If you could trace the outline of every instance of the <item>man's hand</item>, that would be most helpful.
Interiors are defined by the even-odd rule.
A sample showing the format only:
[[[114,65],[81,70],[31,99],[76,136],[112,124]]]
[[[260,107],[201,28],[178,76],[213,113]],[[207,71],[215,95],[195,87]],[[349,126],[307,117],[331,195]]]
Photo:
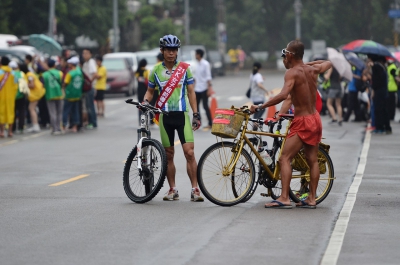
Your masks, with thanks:
[[[250,110],[251,113],[254,113],[259,111],[260,109],[258,105],[251,105]]]
[[[200,128],[201,124],[201,122],[199,113],[193,113],[192,126],[193,131],[195,131]]]

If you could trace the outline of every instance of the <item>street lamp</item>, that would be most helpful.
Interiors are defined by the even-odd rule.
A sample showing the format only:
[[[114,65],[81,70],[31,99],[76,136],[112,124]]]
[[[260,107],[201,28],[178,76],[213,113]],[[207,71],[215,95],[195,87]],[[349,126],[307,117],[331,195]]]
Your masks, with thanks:
[[[301,22],[300,17],[301,19],[302,5],[301,0],[295,0],[294,7],[296,17],[295,21],[296,27],[296,39],[299,40],[301,39]]]

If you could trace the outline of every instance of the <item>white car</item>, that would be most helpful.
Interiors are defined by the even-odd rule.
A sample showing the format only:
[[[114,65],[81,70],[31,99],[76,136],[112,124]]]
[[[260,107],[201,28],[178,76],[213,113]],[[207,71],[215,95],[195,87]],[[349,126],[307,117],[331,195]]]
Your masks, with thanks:
[[[156,49],[144,51],[140,51],[136,52],[138,62],[140,62],[140,60],[144,59],[147,61],[147,65],[146,68],[151,71],[153,68],[157,63],[157,56],[160,52],[160,50],[161,49],[157,48]]]
[[[8,34],[0,34],[0,49],[9,48],[10,41],[11,42],[13,42],[18,41],[18,37],[14,35]]]
[[[33,56],[37,55],[41,55],[42,53],[35,48],[36,47],[25,45],[18,45],[16,46],[12,46],[8,48],[11,50],[15,50],[22,51]]]
[[[122,58],[127,59],[128,62],[133,72],[136,72],[138,65],[138,61],[136,53],[132,52],[118,52],[116,53],[109,53],[104,55],[103,58]]]

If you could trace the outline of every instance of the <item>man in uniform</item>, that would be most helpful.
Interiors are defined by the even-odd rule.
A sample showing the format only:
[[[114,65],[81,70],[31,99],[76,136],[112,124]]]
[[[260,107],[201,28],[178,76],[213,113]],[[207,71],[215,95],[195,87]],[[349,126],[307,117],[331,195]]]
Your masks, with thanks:
[[[194,89],[194,82],[192,74],[186,63],[176,61],[179,46],[180,48],[180,41],[175,35],[166,35],[160,39],[160,50],[163,55],[163,62],[154,67],[149,77],[149,83],[147,91],[144,97],[144,103],[149,104],[153,98],[155,89],[158,88],[159,92],[159,99],[156,104],[156,107],[162,107],[162,109],[169,112],[168,116],[161,114],[159,120],[160,131],[162,143],[166,151],[168,163],[167,177],[170,188],[168,193],[163,199],[167,201],[179,200],[179,196],[175,181],[176,170],[173,159],[175,151],[174,148],[174,140],[175,130],[177,131],[184,153],[186,159],[187,171],[192,185],[191,196],[191,200],[199,202],[204,201],[200,194],[197,182],[197,163],[194,154],[194,142],[193,131],[198,129],[201,125],[200,118],[197,108],[196,95]],[[193,113],[192,125],[190,122],[189,113],[189,103]]]

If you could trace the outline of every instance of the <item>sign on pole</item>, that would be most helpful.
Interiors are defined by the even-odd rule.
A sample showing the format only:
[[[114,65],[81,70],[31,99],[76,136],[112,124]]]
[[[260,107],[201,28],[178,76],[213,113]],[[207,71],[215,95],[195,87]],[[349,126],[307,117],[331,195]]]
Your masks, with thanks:
[[[388,16],[391,18],[400,18],[400,9],[391,9],[390,11],[389,9]]]

